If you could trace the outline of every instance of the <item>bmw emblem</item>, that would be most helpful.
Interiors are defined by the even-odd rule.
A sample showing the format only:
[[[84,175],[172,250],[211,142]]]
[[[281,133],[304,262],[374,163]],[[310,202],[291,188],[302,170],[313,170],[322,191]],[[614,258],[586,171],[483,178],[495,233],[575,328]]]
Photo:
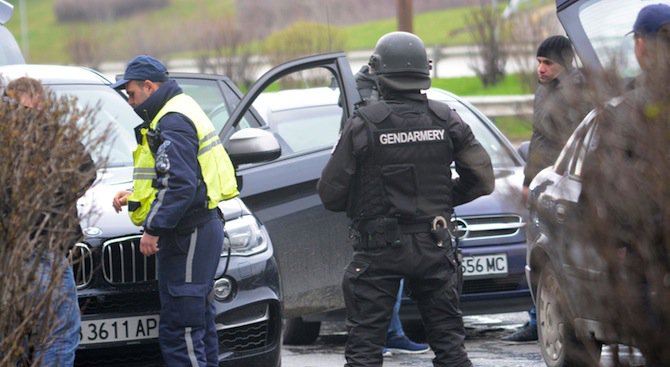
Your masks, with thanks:
[[[97,237],[102,235],[102,231],[100,228],[96,227],[88,227],[84,229],[83,228],[83,233],[88,237]]]

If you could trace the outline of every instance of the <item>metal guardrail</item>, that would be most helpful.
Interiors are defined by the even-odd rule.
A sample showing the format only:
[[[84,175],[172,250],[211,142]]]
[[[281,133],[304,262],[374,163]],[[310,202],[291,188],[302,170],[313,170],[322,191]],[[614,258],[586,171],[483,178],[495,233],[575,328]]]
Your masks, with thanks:
[[[462,96],[460,97],[470,102],[489,118],[513,116],[528,116],[532,115],[534,97],[531,93],[527,95],[482,96]],[[195,60],[172,60],[169,66],[173,71],[198,72]],[[100,68],[101,72],[113,80],[116,74],[122,74],[125,65],[118,63],[104,63]],[[363,60],[362,55],[366,55],[365,60],[360,63],[366,63],[369,53],[367,50],[366,52],[359,52],[360,55],[350,56],[352,67],[352,71],[355,72],[360,68],[354,61],[359,59]]]
[[[515,116],[531,116],[533,111],[533,103],[534,97],[531,93],[527,95],[491,96],[462,96],[462,98],[471,103],[489,118]]]

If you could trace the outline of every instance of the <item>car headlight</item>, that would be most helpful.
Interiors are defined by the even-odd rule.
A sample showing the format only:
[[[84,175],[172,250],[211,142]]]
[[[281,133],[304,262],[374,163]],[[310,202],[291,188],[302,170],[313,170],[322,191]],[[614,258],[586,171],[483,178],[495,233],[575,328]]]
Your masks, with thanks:
[[[222,256],[227,256],[229,249],[232,256],[250,256],[267,250],[268,246],[269,237],[265,228],[260,226],[257,220],[252,215],[247,215],[225,222],[225,228],[226,235],[222,252]]]
[[[213,291],[214,297],[219,301],[223,302],[230,299],[231,295],[233,295],[234,291],[234,282],[231,278],[223,277],[224,278],[217,279],[214,284]]]

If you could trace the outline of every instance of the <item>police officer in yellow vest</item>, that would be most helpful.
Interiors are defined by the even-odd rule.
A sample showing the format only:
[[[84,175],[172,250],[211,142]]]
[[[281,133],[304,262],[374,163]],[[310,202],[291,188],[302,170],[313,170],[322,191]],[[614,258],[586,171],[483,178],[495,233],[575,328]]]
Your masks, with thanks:
[[[167,366],[218,366],[218,343],[214,319],[214,307],[208,300],[223,244],[223,218],[218,208],[218,202],[238,195],[234,169],[209,118],[192,98],[184,94],[175,80],[169,79],[167,70],[159,60],[147,55],[139,55],[128,63],[123,79],[111,86],[115,89],[125,89],[128,95],[128,102],[145,122],[135,128],[138,146],[133,155],[134,161],[133,192],[118,192],[112,201],[118,213],[126,203],[132,222],[144,228],[139,250],[146,256],[157,254],[158,280],[161,303],[159,337],[162,355]]]

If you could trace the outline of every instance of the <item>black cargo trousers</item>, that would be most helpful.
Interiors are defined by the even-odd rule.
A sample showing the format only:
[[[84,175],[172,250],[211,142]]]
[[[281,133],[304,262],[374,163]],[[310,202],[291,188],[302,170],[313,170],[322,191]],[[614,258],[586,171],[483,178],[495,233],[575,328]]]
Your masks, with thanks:
[[[437,367],[472,367],[464,346],[465,332],[459,304],[458,283],[454,258],[454,252],[449,244],[441,247],[436,244],[429,233],[402,234],[400,244],[374,248],[364,248],[360,242],[355,248],[353,259],[345,270],[342,285],[347,314],[348,339],[345,348],[346,367],[361,367],[382,366],[383,359],[382,352],[392,311],[396,298],[400,279],[405,277],[407,289],[418,305],[429,344],[436,356],[433,360],[433,365]]]

